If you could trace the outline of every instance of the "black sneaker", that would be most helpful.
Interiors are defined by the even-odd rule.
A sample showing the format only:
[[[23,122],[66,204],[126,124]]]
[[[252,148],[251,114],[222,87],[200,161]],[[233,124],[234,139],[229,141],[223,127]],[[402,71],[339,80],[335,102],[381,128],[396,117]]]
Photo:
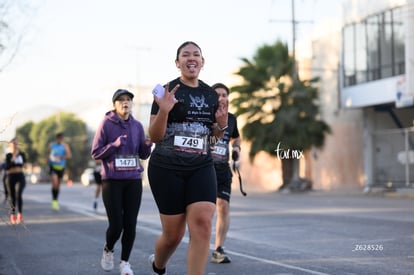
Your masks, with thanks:
[[[231,258],[225,253],[223,248],[222,247],[218,247],[215,251],[213,251],[212,255],[211,262],[216,263],[229,263],[231,262]]]

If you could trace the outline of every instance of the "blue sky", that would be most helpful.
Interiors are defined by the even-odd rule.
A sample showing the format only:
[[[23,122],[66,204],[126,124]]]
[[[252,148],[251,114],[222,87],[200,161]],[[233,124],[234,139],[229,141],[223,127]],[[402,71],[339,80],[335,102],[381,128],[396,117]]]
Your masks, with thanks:
[[[240,57],[251,58],[257,48],[266,43],[274,43],[278,38],[291,44],[291,25],[286,22],[269,22],[273,20],[291,20],[291,0],[204,0],[200,1],[180,0],[116,0],[32,0],[36,5],[36,11],[32,18],[17,55],[12,62],[0,75],[0,88],[1,92],[0,117],[9,117],[25,109],[38,105],[51,105],[62,108],[68,105],[98,100],[109,101],[115,89],[138,85],[153,86],[158,83],[163,84],[179,75],[174,63],[176,49],[184,41],[193,40],[201,46],[206,62],[200,78],[208,83],[221,82],[230,84],[234,79],[233,74],[241,64]],[[339,18],[340,0],[295,0],[297,20],[313,20],[314,24],[298,24],[298,41],[305,39],[309,34],[313,26],[329,18]]]

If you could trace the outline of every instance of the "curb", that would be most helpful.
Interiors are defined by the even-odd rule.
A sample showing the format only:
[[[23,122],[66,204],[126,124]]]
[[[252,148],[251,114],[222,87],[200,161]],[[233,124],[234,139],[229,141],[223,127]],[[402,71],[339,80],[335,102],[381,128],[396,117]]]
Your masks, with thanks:
[[[412,193],[403,194],[401,193],[384,193],[385,198],[386,197],[395,198],[407,198],[414,199],[414,194]]]

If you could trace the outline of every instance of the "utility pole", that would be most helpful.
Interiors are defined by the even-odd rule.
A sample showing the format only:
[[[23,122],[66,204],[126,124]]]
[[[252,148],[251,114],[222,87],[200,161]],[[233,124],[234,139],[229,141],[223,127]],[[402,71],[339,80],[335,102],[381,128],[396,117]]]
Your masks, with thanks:
[[[292,26],[292,58],[293,62],[292,67],[292,78],[294,82],[298,80],[298,74],[296,60],[295,44],[296,40],[296,25],[299,23],[313,23],[313,21],[298,21],[296,20],[295,11],[295,0],[291,0],[291,20],[270,20],[270,22],[285,23],[290,23]]]
[[[291,4],[292,18],[291,23],[292,21],[292,58],[293,62],[292,67],[292,77],[294,82],[296,82],[297,78],[297,71],[296,64],[295,49],[296,31],[296,23],[297,23],[295,19],[295,1],[293,0],[291,0]]]
[[[298,23],[302,23],[307,22],[305,21],[296,21],[295,10],[295,0],[291,0],[291,20],[270,20],[270,22],[282,22],[286,23],[287,22],[291,24],[292,26],[292,76],[293,86],[298,83],[299,80],[297,67],[296,60],[296,53],[295,49],[296,45],[296,26]],[[299,182],[300,178],[299,177],[299,160],[295,158],[293,158],[292,170],[292,177],[287,185],[292,184],[290,183],[294,184],[294,182]],[[307,21],[309,24],[311,21]],[[285,185],[285,182],[282,184]],[[287,186],[283,186],[281,187],[285,187]]]

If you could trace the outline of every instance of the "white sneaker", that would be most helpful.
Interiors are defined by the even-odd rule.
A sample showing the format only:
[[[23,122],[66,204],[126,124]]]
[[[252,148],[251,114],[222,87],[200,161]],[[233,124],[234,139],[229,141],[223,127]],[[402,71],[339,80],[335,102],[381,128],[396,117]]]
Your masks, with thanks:
[[[101,266],[103,270],[108,272],[109,271],[113,270],[114,266],[113,257],[113,251],[106,251],[106,249],[104,249],[101,261]]]
[[[157,275],[153,270],[153,264],[155,260],[155,256],[156,255],[152,254],[150,256],[149,254],[148,260],[148,264],[150,268],[151,271],[151,275]]]
[[[153,264],[155,260],[155,256],[156,255],[152,254],[148,257],[148,263],[151,271],[151,275],[160,275],[154,271],[153,268]],[[167,275],[167,272],[166,271],[162,274]]]
[[[132,272],[131,267],[129,263],[130,262],[122,261],[121,262],[119,267],[120,271],[120,274],[123,275],[133,275],[133,270]]]

